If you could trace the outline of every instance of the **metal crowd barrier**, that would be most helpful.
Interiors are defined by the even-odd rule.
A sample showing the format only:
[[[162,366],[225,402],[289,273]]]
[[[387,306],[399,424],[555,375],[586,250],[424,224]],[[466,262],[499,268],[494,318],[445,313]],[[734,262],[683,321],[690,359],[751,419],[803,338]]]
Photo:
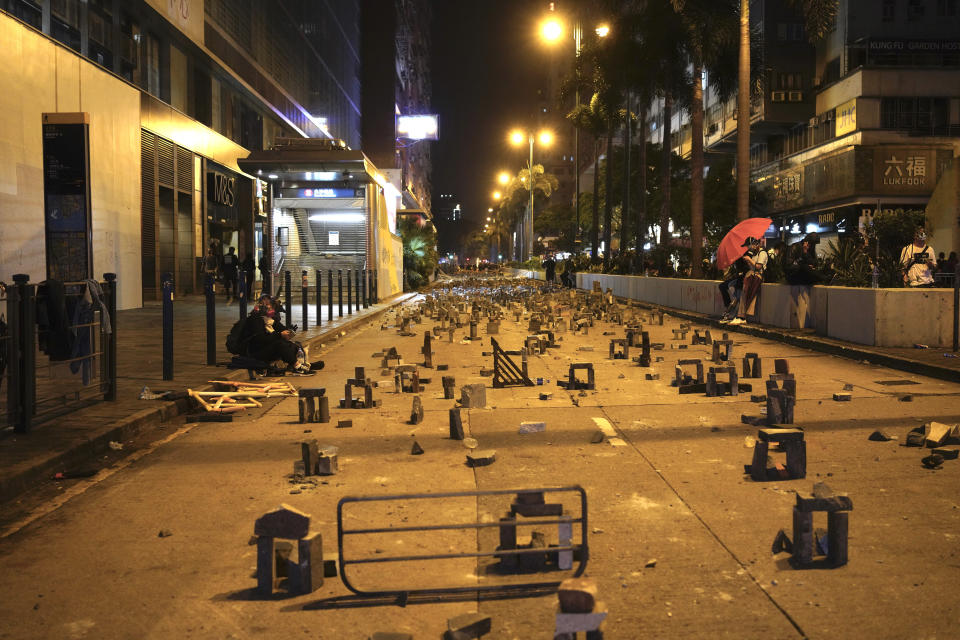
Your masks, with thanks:
[[[7,335],[0,338],[0,347],[5,355],[5,370],[0,377],[0,386],[6,386],[5,403],[0,419],[20,433],[28,432],[34,424],[48,420],[89,402],[99,400],[114,401],[116,397],[117,351],[116,274],[107,273],[101,285],[106,313],[96,303],[92,305],[93,322],[75,322],[70,319],[56,329],[38,326],[38,308],[48,302],[47,296],[37,283],[30,283],[28,274],[13,275],[14,284],[6,286],[5,309]],[[86,282],[65,282],[64,287],[65,309],[75,309],[86,292]],[[54,341],[65,339],[69,342],[70,354],[60,349],[53,358],[46,353],[54,350]],[[109,316],[110,333],[106,332],[105,313]]]
[[[340,577],[344,585],[355,594],[365,596],[399,596],[404,599],[412,595],[428,595],[535,590],[559,586],[560,580],[555,581],[481,585],[399,589],[362,589],[357,587],[348,575],[348,567],[384,563],[384,568],[379,575],[388,576],[390,563],[402,563],[475,558],[478,562],[498,559],[512,563],[524,555],[569,554],[571,567],[563,571],[565,577],[579,577],[585,571],[589,555],[588,544],[587,499],[585,490],[579,486],[568,487],[454,492],[446,493],[394,495],[341,498],[337,506],[338,561]],[[525,494],[551,495],[576,493],[580,515],[536,516],[522,519],[512,518],[490,521],[449,522],[432,524],[412,525],[390,522],[388,526],[375,527],[345,526],[346,519],[357,523],[358,516],[353,513],[344,514],[345,508],[350,504],[380,502],[392,503],[393,511],[398,511],[396,503],[407,503],[413,501],[442,501],[453,498],[480,498]],[[356,558],[350,556],[345,550],[345,540],[350,537],[381,535],[397,536],[404,534],[423,537],[429,532],[476,530],[476,541],[481,538],[481,530],[496,528],[500,530],[500,540],[503,540],[503,527],[510,529],[515,540],[517,527],[546,526],[566,526],[572,534],[565,545],[560,539],[555,546],[531,548],[509,547],[484,550],[478,541],[476,551],[462,550],[456,552],[397,555],[375,551],[373,555]],[[574,525],[579,525],[580,532],[579,543],[575,542],[572,532]],[[417,575],[413,570],[402,575]],[[572,559],[577,559],[576,567],[572,566]],[[511,571],[503,575],[517,575]],[[401,570],[393,569],[394,576]]]

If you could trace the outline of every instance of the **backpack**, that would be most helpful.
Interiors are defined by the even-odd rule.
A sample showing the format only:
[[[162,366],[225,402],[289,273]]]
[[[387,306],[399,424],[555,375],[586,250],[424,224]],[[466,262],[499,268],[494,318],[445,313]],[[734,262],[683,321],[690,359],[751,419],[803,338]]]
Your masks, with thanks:
[[[245,333],[245,327],[246,319],[242,319],[237,321],[230,330],[225,342],[225,346],[229,353],[236,355],[241,355],[245,349],[246,340]]]

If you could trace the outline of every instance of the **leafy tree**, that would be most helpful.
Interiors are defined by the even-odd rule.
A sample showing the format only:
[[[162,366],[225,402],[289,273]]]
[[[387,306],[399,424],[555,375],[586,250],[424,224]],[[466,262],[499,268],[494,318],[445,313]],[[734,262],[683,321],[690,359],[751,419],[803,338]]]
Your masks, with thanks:
[[[436,248],[436,233],[434,227],[430,224],[425,224],[420,217],[402,217],[399,223],[398,230],[403,242],[403,255],[404,289],[408,290],[419,289],[427,284],[438,263],[438,256]]]

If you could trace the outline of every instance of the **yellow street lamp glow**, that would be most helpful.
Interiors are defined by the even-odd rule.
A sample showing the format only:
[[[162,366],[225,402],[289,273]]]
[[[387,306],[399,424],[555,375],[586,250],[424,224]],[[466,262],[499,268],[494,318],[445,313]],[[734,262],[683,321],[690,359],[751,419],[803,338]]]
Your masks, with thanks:
[[[504,170],[503,172],[499,173],[498,178],[498,182],[503,185],[507,185],[510,181],[510,174]]]
[[[487,222],[490,222],[491,221],[491,217],[488,216],[486,219]],[[492,212],[492,209],[488,210]]]
[[[488,208],[488,213],[491,213],[495,210],[491,207]],[[487,217],[488,221],[489,221],[489,216],[488,219]]]
[[[596,27],[595,31],[598,37],[602,38],[606,37],[609,33],[610,29],[609,25],[605,24],[601,24]]]
[[[499,191],[494,191],[492,194],[493,199],[496,200],[500,200],[502,197],[502,193]]]
[[[541,23],[541,35],[547,42],[554,42],[560,39],[563,35],[564,27],[561,21],[554,17],[552,17],[545,20]]]
[[[510,142],[515,146],[519,146],[526,142],[526,137],[523,131],[515,129],[510,132],[509,137]]]
[[[546,146],[550,146],[553,142],[553,135],[551,131],[547,130],[544,130],[539,133],[538,140],[541,145]]]

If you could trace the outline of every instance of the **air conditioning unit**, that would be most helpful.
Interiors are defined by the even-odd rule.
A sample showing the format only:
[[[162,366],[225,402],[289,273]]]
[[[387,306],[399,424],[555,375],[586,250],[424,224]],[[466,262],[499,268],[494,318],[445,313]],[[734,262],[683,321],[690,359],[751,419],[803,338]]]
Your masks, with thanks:
[[[803,91],[788,91],[788,102],[803,102]]]
[[[774,102],[782,102],[786,101],[786,91],[771,91],[771,100]]]

